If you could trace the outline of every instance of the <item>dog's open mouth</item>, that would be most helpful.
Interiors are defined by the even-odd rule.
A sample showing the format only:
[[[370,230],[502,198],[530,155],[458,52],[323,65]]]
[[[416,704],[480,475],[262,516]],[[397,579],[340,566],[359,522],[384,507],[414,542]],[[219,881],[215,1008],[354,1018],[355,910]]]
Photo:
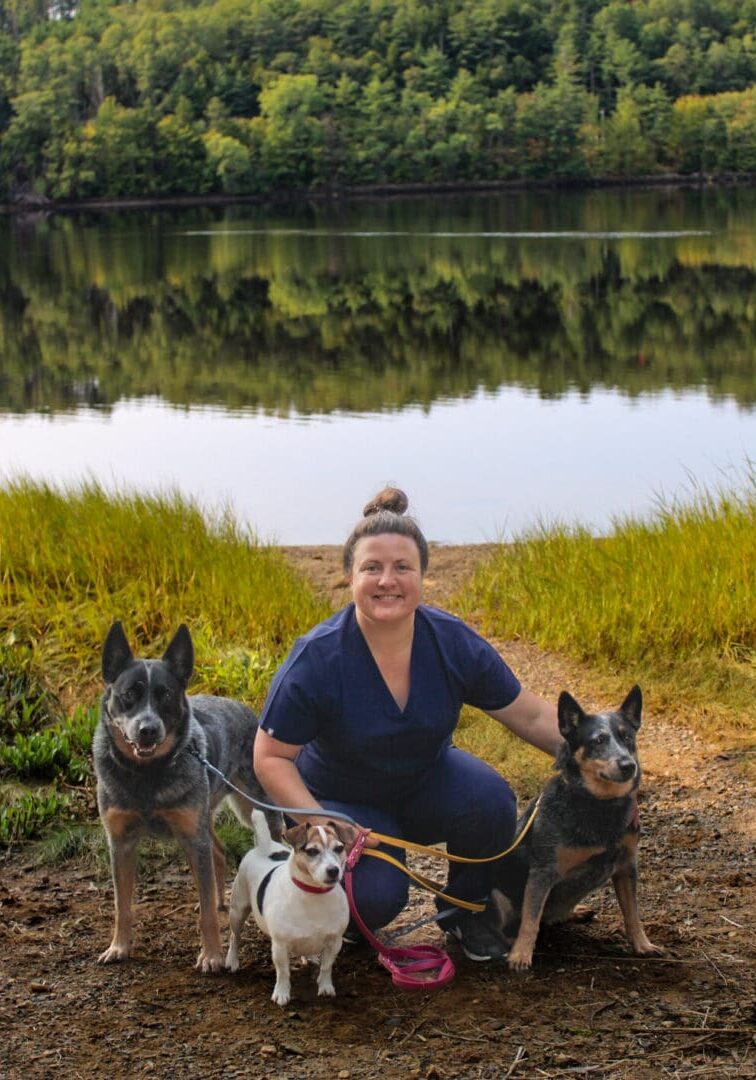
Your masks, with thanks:
[[[148,758],[154,755],[157,749],[157,744],[153,744],[149,746],[140,746],[132,743],[131,745],[136,756],[140,758]]]
[[[159,743],[141,744],[128,737],[121,724],[115,724],[124,741],[137,759],[144,760],[148,759],[155,755],[158,749]]]

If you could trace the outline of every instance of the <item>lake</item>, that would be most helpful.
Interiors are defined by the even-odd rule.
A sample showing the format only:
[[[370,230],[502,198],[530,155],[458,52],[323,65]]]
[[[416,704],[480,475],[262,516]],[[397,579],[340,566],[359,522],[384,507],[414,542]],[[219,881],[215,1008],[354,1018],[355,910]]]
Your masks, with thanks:
[[[460,543],[506,538],[538,522],[567,519],[604,532],[616,516],[649,513],[661,498],[687,498],[694,486],[736,485],[756,453],[756,189],[517,192],[364,200],[340,203],[111,212],[0,219],[0,474],[68,483],[92,476],[108,487],[146,491],[177,488],[210,509],[228,504],[265,539],[288,544],[342,542],[369,496],[389,481],[404,487],[429,539]]]

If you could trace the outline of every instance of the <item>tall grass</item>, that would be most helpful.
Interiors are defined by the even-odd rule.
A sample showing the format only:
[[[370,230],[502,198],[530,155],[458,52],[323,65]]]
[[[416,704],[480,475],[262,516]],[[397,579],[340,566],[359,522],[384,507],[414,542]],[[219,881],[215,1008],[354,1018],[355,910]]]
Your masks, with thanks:
[[[658,705],[690,704],[701,718],[710,715],[712,730],[724,722],[727,733],[753,734],[756,715],[756,475],[750,469],[741,490],[693,490],[687,502],[660,502],[649,519],[616,519],[611,535],[597,539],[582,527],[540,526],[519,537],[512,546],[498,548],[478,571],[458,603],[468,616],[475,614],[488,634],[502,638],[525,637],[544,647],[562,651],[608,672],[615,672],[653,688]]]
[[[101,644],[113,619],[122,619],[135,652],[158,656],[181,622],[188,623],[195,642],[196,666],[192,689],[230,694],[259,707],[273,673],[295,638],[330,611],[288,566],[279,550],[261,544],[228,513],[209,519],[198,506],[174,493],[148,497],[126,494],[107,495],[97,484],[84,484],[67,491],[19,480],[0,491],[0,778],[3,806],[0,812],[0,845],[44,834],[51,824],[82,810],[92,780],[89,758],[96,713],[92,706],[98,694]],[[68,852],[67,828],[52,842]]]
[[[80,704],[97,681],[100,646],[113,619],[122,619],[133,647],[156,656],[182,621],[187,623],[194,637],[199,676],[194,688],[214,688],[214,670],[219,669],[230,692],[232,679],[241,679],[245,693],[260,701],[269,673],[297,635],[327,614],[327,607],[287,565],[278,549],[262,544],[228,512],[209,519],[198,506],[174,493],[151,496],[105,493],[96,483],[86,483],[65,492],[43,484],[17,481],[0,491],[0,643],[33,649],[35,670],[52,691]]]

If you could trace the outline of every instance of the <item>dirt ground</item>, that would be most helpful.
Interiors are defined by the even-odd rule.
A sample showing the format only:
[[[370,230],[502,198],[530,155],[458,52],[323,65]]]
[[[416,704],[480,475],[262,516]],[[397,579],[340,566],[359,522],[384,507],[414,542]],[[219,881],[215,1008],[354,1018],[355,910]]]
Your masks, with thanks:
[[[665,957],[640,959],[629,954],[610,887],[595,896],[596,918],[585,926],[555,929],[540,940],[532,973],[515,977],[502,965],[472,963],[451,946],[458,975],[451,985],[435,993],[397,990],[370,950],[345,946],[336,964],[336,999],[319,999],[310,970],[294,971],[292,1004],[283,1010],[269,1000],[274,980],[268,944],[248,925],[237,975],[201,976],[192,967],[199,945],[194,888],[178,854],[171,862],[150,860],[139,884],[134,958],[124,964],[102,967],[95,960],[111,936],[112,896],[108,875],[79,864],[43,869],[29,867],[23,851],[3,861],[0,888],[0,1074],[6,1078],[184,1077],[318,1078],[481,1078],[570,1077],[627,1078],[756,1076],[756,966],[754,962],[754,798],[735,753],[708,745],[686,728],[684,717],[657,714],[647,711],[640,740],[644,774],[641,795],[640,900],[648,936],[665,949]],[[615,704],[592,700],[590,672],[515,641],[500,647],[526,685],[553,698],[566,687],[588,705]],[[434,549],[426,594],[430,602],[442,603],[484,548]],[[336,548],[289,549],[290,559],[340,603],[347,597]],[[408,922],[430,909],[427,897],[415,889]],[[442,941],[434,926],[410,934],[411,941]],[[425,871],[441,878],[441,861],[423,860]]]

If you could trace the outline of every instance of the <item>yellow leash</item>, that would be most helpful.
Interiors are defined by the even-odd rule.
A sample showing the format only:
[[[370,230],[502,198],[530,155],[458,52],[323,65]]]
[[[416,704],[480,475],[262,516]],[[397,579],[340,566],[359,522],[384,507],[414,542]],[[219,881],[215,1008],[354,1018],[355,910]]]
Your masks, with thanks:
[[[529,831],[535,819],[542,798],[540,794],[526,823],[511,845],[500,853],[488,857],[472,858],[453,855],[432,847],[370,831],[369,835],[381,842],[410,851],[444,859],[451,862],[470,864],[488,863],[505,857],[517,848]],[[364,848],[361,854],[381,859],[401,870],[411,879],[437,896],[442,896],[445,901],[468,910],[478,912],[485,910],[485,905],[453,897],[443,891],[440,886],[423,875],[413,872],[397,859],[387,853],[371,848]]]

